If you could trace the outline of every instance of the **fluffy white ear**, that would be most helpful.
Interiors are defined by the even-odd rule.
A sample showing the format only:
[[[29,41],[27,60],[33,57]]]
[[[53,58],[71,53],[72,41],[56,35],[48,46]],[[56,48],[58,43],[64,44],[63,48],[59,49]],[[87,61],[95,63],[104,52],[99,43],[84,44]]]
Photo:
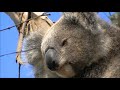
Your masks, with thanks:
[[[31,32],[30,35],[25,38],[25,46],[24,44],[25,50],[30,50],[30,51],[25,53],[26,55],[26,59],[29,61],[27,62],[31,64],[34,65],[39,62],[39,61],[42,57],[41,50],[40,51],[41,47],[40,49],[41,45],[42,37],[40,30],[36,30],[35,32]],[[32,49],[34,50],[31,50]]]
[[[86,29],[89,30],[93,31],[98,29],[97,21],[97,17],[98,17],[96,12],[63,12],[64,17],[66,21],[72,24],[75,24],[80,25]]]

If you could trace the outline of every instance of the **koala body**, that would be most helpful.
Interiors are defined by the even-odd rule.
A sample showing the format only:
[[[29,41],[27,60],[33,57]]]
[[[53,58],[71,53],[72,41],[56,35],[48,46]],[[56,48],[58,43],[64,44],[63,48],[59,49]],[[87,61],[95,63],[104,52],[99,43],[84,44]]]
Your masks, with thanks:
[[[31,50],[32,53],[28,52],[26,54],[28,61],[32,61],[33,67],[34,65],[36,72],[34,73],[39,73],[38,77],[46,77],[51,78],[55,77],[64,78],[73,78],[77,77],[82,78],[89,78],[116,77],[120,77],[120,29],[110,24],[109,24],[98,17],[96,13],[92,12],[67,12],[62,14],[64,15],[47,31],[46,32],[44,36],[40,36],[41,30],[33,33],[27,38],[26,45],[27,49],[29,49],[33,47],[39,48],[32,51]]]

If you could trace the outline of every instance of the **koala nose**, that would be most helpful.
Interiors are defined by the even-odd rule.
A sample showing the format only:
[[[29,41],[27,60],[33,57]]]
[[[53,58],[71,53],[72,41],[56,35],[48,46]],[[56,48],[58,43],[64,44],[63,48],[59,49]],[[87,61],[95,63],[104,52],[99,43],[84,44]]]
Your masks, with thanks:
[[[45,58],[47,66],[50,70],[54,71],[58,68],[59,64],[58,66],[57,56],[57,52],[53,49],[48,49],[46,53],[45,54]]]

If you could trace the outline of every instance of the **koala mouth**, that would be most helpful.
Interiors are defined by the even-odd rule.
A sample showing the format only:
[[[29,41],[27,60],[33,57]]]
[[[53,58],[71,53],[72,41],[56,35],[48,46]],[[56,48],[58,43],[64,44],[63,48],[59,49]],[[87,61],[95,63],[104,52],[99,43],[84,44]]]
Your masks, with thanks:
[[[74,70],[73,70],[71,65],[69,64],[64,64],[64,65],[60,67],[55,71],[57,75],[63,78],[70,78],[74,76],[75,76],[75,74]]]

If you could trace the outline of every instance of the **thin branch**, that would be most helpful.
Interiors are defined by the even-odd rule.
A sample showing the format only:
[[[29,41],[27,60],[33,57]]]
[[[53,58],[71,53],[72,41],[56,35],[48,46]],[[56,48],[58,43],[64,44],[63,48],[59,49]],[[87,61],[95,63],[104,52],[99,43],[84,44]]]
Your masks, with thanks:
[[[38,48],[33,48],[31,49],[18,52],[13,52],[1,55],[0,56],[1,57],[9,55],[18,53],[27,52]]]
[[[45,14],[47,13],[43,14],[39,16],[33,18],[27,19],[27,20],[20,23],[14,25],[0,30],[0,32],[10,29],[14,27],[16,27],[22,24],[31,20],[36,19],[42,16],[49,15],[51,14]]]
[[[109,15],[112,16],[112,15],[109,11]]]
[[[13,54],[17,53],[19,52],[11,52],[13,53],[9,53],[1,55],[0,56],[1,57]]]
[[[23,11],[20,16],[19,24],[20,23],[22,22],[22,18],[24,13]],[[18,31],[19,31],[22,24],[18,25],[20,26],[16,26],[18,27]]]
[[[104,12],[105,16],[109,18],[110,19],[108,15]]]
[[[19,62],[18,69],[18,78],[20,78],[21,72],[20,74],[21,68],[21,64]],[[22,18],[24,13],[22,12],[20,16],[20,22],[19,20],[20,24],[22,21]],[[20,30],[22,26],[20,25],[18,27],[19,34],[20,32]],[[21,61],[22,61],[22,60],[21,59]]]
[[[21,68],[21,64],[19,62],[18,71],[18,78],[20,78],[20,73],[21,69],[19,68]]]
[[[27,24],[27,22],[25,22],[25,24],[24,22],[20,31],[19,38],[18,42],[17,51],[18,52],[22,51],[22,46],[24,34],[25,28]],[[23,64],[23,61],[21,59],[21,53],[17,53],[16,56],[16,62],[20,63],[18,64]],[[27,14],[25,18],[25,21],[27,21],[28,17],[28,11]]]

